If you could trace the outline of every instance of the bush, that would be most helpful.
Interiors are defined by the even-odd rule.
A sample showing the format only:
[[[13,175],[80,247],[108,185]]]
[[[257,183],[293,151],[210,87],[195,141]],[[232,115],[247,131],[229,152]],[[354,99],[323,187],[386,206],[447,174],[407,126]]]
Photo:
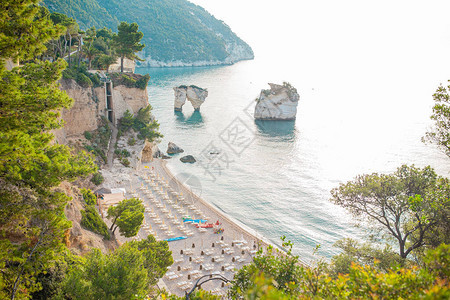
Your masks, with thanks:
[[[92,133],[87,131],[84,132],[84,136],[87,140],[91,140],[92,138]]]
[[[89,77],[92,82],[94,87],[98,87],[102,85],[100,78],[101,77],[97,74],[89,74]]]
[[[123,149],[121,153],[123,157],[130,157],[130,153],[129,152],[127,149]]]
[[[130,165],[130,161],[128,159],[124,158],[121,160],[122,165],[126,166],[124,167],[129,167]]]
[[[98,186],[99,185],[104,181],[104,177],[101,175],[102,174],[98,172],[94,174],[91,179],[91,182]]]
[[[78,73],[76,76],[76,79],[77,83],[83,87],[90,87],[94,85],[89,77],[82,73]]]
[[[81,222],[81,226],[82,226],[86,229],[98,234],[102,235],[105,238],[109,240],[110,239],[110,235],[107,227],[105,223],[101,218],[95,207],[91,205],[88,205],[85,210],[81,211],[82,217]]]
[[[97,201],[97,197],[94,195],[90,189],[82,189],[80,190],[84,200],[87,205],[95,205]]]
[[[134,137],[130,137],[128,140],[128,145],[130,146],[134,146],[136,143],[136,141]]]
[[[148,74],[147,74],[136,80],[135,85],[135,87],[144,90],[146,88],[150,79],[150,75]]]
[[[132,88],[135,87],[136,83],[136,80],[127,75],[123,74],[122,75],[122,81],[125,86],[128,87]]]

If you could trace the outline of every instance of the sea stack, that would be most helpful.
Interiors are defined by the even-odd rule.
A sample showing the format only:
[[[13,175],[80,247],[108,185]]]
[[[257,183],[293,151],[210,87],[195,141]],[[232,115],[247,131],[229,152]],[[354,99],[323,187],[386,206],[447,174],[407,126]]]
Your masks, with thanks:
[[[297,107],[299,99],[299,95],[296,89],[286,82],[281,85],[269,83],[270,89],[262,89],[260,95],[256,100],[257,102],[255,108],[254,118],[257,120],[295,120],[297,111]]]
[[[174,87],[174,96],[175,94],[174,107],[175,111],[182,111],[182,107],[185,103],[186,101],[186,97],[187,89],[181,86],[179,87]]]
[[[182,111],[182,106],[186,103],[186,98],[189,100],[196,111],[199,111],[201,106],[204,102],[208,94],[208,90],[193,85],[187,86],[183,85],[178,87],[174,87],[175,96],[174,109],[177,111]]]

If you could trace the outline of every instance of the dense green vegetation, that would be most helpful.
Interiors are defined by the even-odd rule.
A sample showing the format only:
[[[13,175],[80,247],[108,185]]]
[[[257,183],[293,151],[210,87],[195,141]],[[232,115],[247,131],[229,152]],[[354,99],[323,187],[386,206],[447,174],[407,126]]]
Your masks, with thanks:
[[[364,266],[354,263],[350,263],[347,273],[337,273],[328,265],[322,261],[317,262],[314,266],[308,267],[301,264],[297,256],[292,255],[290,251],[286,254],[270,248],[265,254],[259,253],[250,265],[245,266],[236,273],[229,295],[234,299],[386,299],[447,299],[450,295],[448,277],[450,270],[449,260],[450,246],[444,244],[436,249],[428,252],[421,266],[408,268],[392,267],[385,271],[381,271],[375,266],[368,265]],[[284,246],[292,247],[289,243],[284,243]]]
[[[135,117],[127,110],[119,121],[119,129],[118,138],[124,133],[131,129],[135,130],[138,134],[138,138],[143,140],[146,139],[151,142],[164,136],[158,132],[159,124],[156,120],[153,120],[150,113],[152,108],[150,104],[147,107],[140,109],[136,117]]]
[[[0,105],[1,109],[0,118],[0,212],[0,298],[26,298],[31,293],[40,289],[35,277],[52,267],[65,246],[63,242],[65,233],[70,226],[64,214],[64,206],[71,199],[58,187],[63,180],[72,181],[95,171],[96,167],[91,158],[83,152],[76,154],[67,146],[54,143],[51,130],[62,127],[59,111],[64,108],[69,108],[73,101],[59,88],[58,81],[67,64],[61,60],[50,63],[36,59],[45,49],[44,43],[59,36],[62,27],[54,27],[48,16],[40,15],[36,1],[11,1],[1,1],[0,14],[0,38],[2,51],[0,51]],[[4,67],[4,60],[11,58],[28,62],[9,71]]]
[[[77,20],[81,27],[85,29],[94,26],[98,28],[105,27],[115,30],[120,21],[136,22],[144,35],[142,42],[147,46],[144,50],[143,58],[150,56],[153,60],[164,61],[172,61],[179,60],[184,62],[224,60],[228,55],[226,44],[234,44],[239,45],[247,51],[251,58],[253,54],[251,48],[233,33],[229,27],[221,21],[216,19],[202,8],[185,0],[134,0],[130,1],[122,0],[44,0],[44,4],[49,10],[65,14]]]
[[[86,210],[81,211],[82,217],[80,225],[81,224],[84,228],[93,232],[101,235],[106,239],[110,240],[110,234],[109,234],[107,226],[100,216],[97,210],[94,205],[87,205],[85,209]]]
[[[144,219],[144,211],[145,209],[142,200],[135,198],[131,198],[120,201],[118,205],[109,207],[107,217],[111,220],[112,224],[110,228],[113,235],[118,227],[121,234],[126,237],[131,237],[137,234]]]
[[[133,88],[138,88],[144,90],[147,86],[149,79],[150,81],[150,76],[147,74],[143,75],[131,73],[127,74],[123,73],[111,73],[110,76],[114,86],[125,85],[126,87]]]

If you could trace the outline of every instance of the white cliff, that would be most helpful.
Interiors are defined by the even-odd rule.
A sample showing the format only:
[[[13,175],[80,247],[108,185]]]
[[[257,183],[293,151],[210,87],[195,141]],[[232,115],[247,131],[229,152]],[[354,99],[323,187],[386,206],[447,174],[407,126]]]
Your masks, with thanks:
[[[269,83],[270,89],[261,91],[259,98],[256,99],[257,102],[255,108],[254,118],[260,120],[293,120],[296,118],[297,108],[299,97],[297,90],[288,83],[285,82],[281,85]]]
[[[199,111],[201,106],[205,100],[208,95],[208,90],[200,88],[193,85],[189,86],[184,86],[174,87],[175,100],[174,103],[174,109],[177,111],[181,111],[186,99],[189,100],[196,111]]]

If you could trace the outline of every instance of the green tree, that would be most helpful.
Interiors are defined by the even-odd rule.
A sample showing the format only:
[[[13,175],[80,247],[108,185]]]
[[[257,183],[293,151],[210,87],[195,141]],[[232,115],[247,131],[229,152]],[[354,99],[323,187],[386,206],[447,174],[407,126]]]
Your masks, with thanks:
[[[126,237],[130,237],[135,236],[138,232],[143,221],[144,217],[144,211],[145,209],[141,199],[135,198],[130,198],[122,201],[116,206],[110,206],[108,209],[108,217],[112,222],[110,229],[114,234],[116,229],[119,228],[119,232]]]
[[[161,277],[162,278],[167,271],[167,267],[173,264],[172,252],[169,249],[167,241],[157,241],[151,234],[145,240],[129,242],[131,246],[139,250],[142,254],[144,258],[144,266],[147,271],[148,279],[150,285],[155,285]]]
[[[397,243],[400,257],[405,258],[413,251],[425,245],[426,241],[425,236],[439,224],[439,210],[449,203],[443,199],[435,199],[429,195],[436,189],[437,176],[432,168],[428,167],[421,169],[411,166],[402,165],[395,173],[387,175],[374,173],[370,175],[361,175],[331,191],[332,197],[332,202],[345,208],[362,221],[368,224],[373,231],[382,233],[387,238],[393,238]]]
[[[343,251],[340,254],[336,255],[332,258],[331,267],[332,271],[336,274],[342,273],[347,275],[350,271],[351,263],[357,263],[361,265],[366,265],[374,267],[378,270],[386,272],[399,266],[403,266],[405,263],[395,251],[388,245],[381,249],[374,247],[374,245],[367,242],[362,244],[352,239],[346,238],[336,242],[334,246]]]
[[[0,55],[2,59],[6,59],[10,58],[14,60],[30,60],[44,52],[46,48],[45,43],[51,39],[57,37],[63,32],[64,28],[60,26],[54,26],[48,16],[44,15],[38,4],[41,0],[25,0],[21,1],[11,0],[4,0],[0,2]]]
[[[145,260],[140,251],[126,243],[108,255],[103,255],[99,249],[92,249],[85,259],[81,259],[80,263],[74,265],[74,267],[67,277],[65,284],[65,297],[72,299],[122,299],[126,300],[130,299],[143,298],[147,295],[149,285],[147,272],[144,265]]]
[[[82,51],[84,55],[88,60],[89,62],[88,69],[91,69],[93,58],[98,55],[102,52],[97,48],[96,48],[94,43],[96,39],[96,30],[94,26],[86,31],[86,34],[84,40],[85,41],[82,47]]]
[[[143,33],[138,31],[138,25],[135,23],[128,24],[127,22],[121,22],[118,26],[118,33],[113,35],[113,43],[115,51],[120,58],[121,64],[121,71],[123,74],[123,62],[125,57],[132,60],[136,59],[141,60],[135,53],[142,50],[145,46],[144,44],[139,44],[143,36]]]
[[[117,58],[115,56],[111,55],[108,55],[104,54],[100,56],[98,62],[100,66],[108,72],[109,72],[109,67],[116,62]]]
[[[440,85],[433,96],[435,103],[433,109],[433,113],[430,118],[435,122],[433,127],[431,131],[427,132],[425,137],[423,139],[424,142],[430,142],[436,144],[448,156],[450,156],[450,97],[449,95],[450,85],[445,86]]]
[[[427,265],[423,268],[414,267],[389,269],[384,272],[373,266],[362,266],[352,262],[347,274],[329,275],[326,264],[319,262],[312,266],[304,266],[296,259],[291,256],[277,252],[269,251],[265,254],[259,253],[251,264],[245,266],[235,274],[229,294],[234,299],[447,299],[450,295],[450,288],[448,280],[449,269],[448,258],[449,250],[448,246],[442,246],[435,250],[428,252],[427,257]],[[294,268],[288,269],[283,261],[289,265],[294,261]]]
[[[63,180],[72,181],[97,169],[91,158],[84,153],[73,154],[70,148],[53,142],[53,134],[49,131],[62,127],[59,111],[64,108],[69,108],[72,101],[59,87],[58,81],[67,63],[61,60],[53,63],[40,61],[36,58],[45,50],[45,42],[59,34],[58,30],[47,17],[43,17],[35,1],[2,1],[0,5],[0,60],[13,58],[36,61],[7,71],[2,63],[0,67],[0,125],[0,193],[0,285],[2,298],[28,298],[30,294],[40,289],[40,284],[36,281],[36,277],[54,265],[55,260],[65,247],[63,243],[65,232],[70,228],[70,224],[64,216],[64,208],[69,199],[58,186]]]

